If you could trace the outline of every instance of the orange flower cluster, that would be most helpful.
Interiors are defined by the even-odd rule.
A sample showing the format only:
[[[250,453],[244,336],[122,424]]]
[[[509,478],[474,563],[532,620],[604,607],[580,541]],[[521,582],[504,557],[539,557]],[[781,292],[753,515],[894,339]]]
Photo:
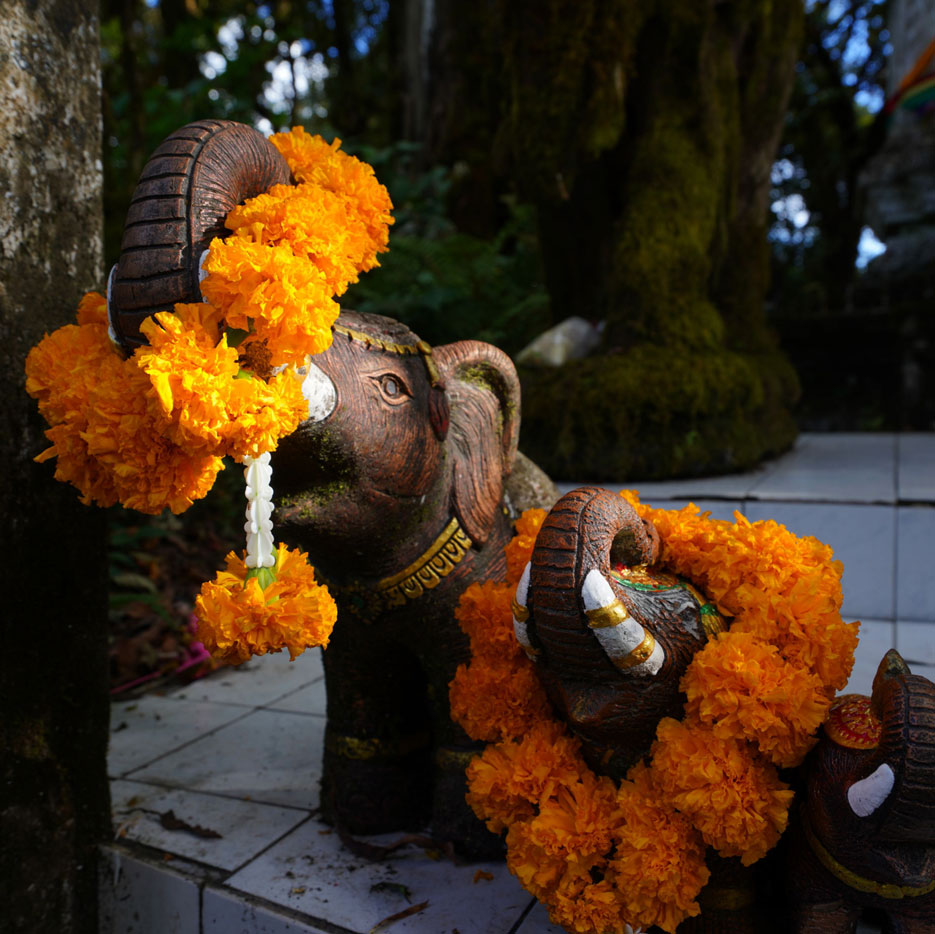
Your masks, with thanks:
[[[298,182],[296,186],[278,185],[230,212],[225,223],[234,233],[225,240],[213,240],[203,268],[208,274],[201,286],[204,296],[220,309],[228,326],[248,332],[245,343],[264,342],[274,366],[304,363],[306,355],[319,352],[331,343],[331,327],[340,310],[333,296],[342,294],[359,273],[378,265],[376,254],[386,250],[392,205],[387,191],[376,179],[371,167],[340,151],[340,139],[330,144],[298,127],[287,133],[277,134],[270,140],[284,155]]]
[[[255,577],[248,578],[244,561],[232,552],[226,558],[226,571],[219,572],[213,582],[206,582],[196,600],[196,614],[199,620],[198,637],[215,658],[225,663],[240,664],[252,656],[288,649],[292,660],[308,647],[327,646],[336,618],[336,606],[327,589],[315,582],[314,569],[307,564],[305,554],[280,544],[277,550],[274,581],[263,588]]]
[[[518,582],[526,565],[530,560],[537,536],[546,516],[546,511],[542,509],[531,509],[522,513],[515,523],[515,535],[507,545],[505,549],[507,565],[507,582],[515,586]]]
[[[289,371],[282,371],[266,380],[241,370],[237,350],[228,346],[226,335],[219,334],[217,324],[218,313],[210,304],[176,304],[175,314],[161,313],[143,323],[141,329],[150,346],[138,349],[135,354],[138,366],[149,376],[154,392],[150,394],[150,406],[165,436],[193,452],[202,451],[219,456],[230,455],[239,461],[275,449],[280,438],[294,430],[307,414],[307,405],[298,379]]]
[[[569,931],[591,934],[628,931],[631,924],[674,932],[681,920],[699,914],[697,896],[707,881],[706,846],[751,865],[775,844],[785,827],[793,793],[778,778],[777,767],[801,761],[828,709],[829,699],[846,681],[853,658],[857,626],[840,620],[840,567],[826,547],[813,539],[799,539],[774,523],[714,522],[693,507],[669,512],[640,505],[635,495],[625,493],[643,517],[653,520],[663,542],[662,565],[698,585],[734,622],[696,655],[681,683],[688,700],[683,721],[662,720],[648,763],[638,763],[611,796],[606,779],[598,779],[583,760],[577,742],[551,712],[533,667],[512,638],[510,596],[531,552],[543,515],[524,515],[507,550],[509,583],[474,585],[465,592],[456,615],[471,641],[472,663],[459,669],[451,685],[451,714],[472,737],[491,744],[468,766],[469,804],[493,832],[507,831],[508,864],[526,888],[549,907],[551,919]]]
[[[117,502],[144,513],[157,514],[167,506],[174,512],[181,512],[209,491],[222,464],[220,457],[204,450],[193,452],[160,432],[159,420],[149,406],[149,380],[132,359],[124,360],[113,346],[107,334],[106,303],[100,294],[88,293],[79,305],[78,324],[65,326],[45,338],[29,353],[26,363],[26,391],[38,400],[39,409],[51,426],[45,433],[53,445],[35,458],[40,462],[57,457],[55,478],[78,487],[84,503],[110,506]]]

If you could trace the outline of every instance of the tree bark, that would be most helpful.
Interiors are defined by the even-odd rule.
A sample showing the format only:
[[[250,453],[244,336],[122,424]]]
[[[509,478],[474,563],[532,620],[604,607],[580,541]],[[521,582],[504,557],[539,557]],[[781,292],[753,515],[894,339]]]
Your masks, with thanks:
[[[47,332],[73,320],[81,293],[100,284],[102,247],[99,28],[95,0],[6,0],[0,26],[0,188],[0,372],[3,382],[0,431],[4,470],[0,493],[0,515],[4,523],[0,560],[4,569],[3,652],[0,664],[0,880],[4,931],[54,934],[97,931],[96,852],[110,825],[106,766],[107,722],[107,622],[104,512],[80,505],[75,491],[53,480],[53,464],[36,465],[31,459],[47,446],[42,420],[24,390],[24,360],[30,348]]]

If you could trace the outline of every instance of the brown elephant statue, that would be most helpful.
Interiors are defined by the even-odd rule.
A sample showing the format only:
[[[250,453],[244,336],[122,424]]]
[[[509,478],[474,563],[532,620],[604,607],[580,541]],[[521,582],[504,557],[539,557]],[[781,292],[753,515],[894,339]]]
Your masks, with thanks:
[[[322,787],[322,812],[342,829],[355,834],[423,827],[430,819],[436,836],[470,855],[487,854],[497,845],[465,805],[464,766],[475,748],[449,717],[448,685],[458,665],[468,659],[468,642],[453,616],[460,594],[470,582],[502,577],[513,515],[533,505],[550,506],[559,495],[547,477],[517,452],[520,412],[519,383],[510,357],[486,343],[464,341],[433,349],[403,325],[388,318],[343,311],[335,325],[331,348],[309,360],[302,377],[310,417],[273,453],[277,537],[305,551],[338,602],[338,623],[324,655],[328,717]],[[222,121],[202,121],[180,129],[160,146],[144,170],[127,218],[122,254],[109,283],[111,322],[117,338],[128,351],[143,342],[138,326],[149,315],[180,302],[201,301],[198,265],[213,236],[223,236],[225,215],[238,203],[290,178],[288,166],[273,145],[248,127]]]
[[[536,663],[537,671],[555,709],[584,744],[583,751],[591,767],[618,779],[648,752],[660,720],[665,716],[680,717],[684,701],[678,685],[695,652],[702,648],[711,634],[725,629],[724,621],[691,584],[655,567],[660,542],[652,524],[641,519],[631,505],[618,495],[597,487],[583,487],[566,494],[550,511],[539,533],[528,572],[520,581],[516,599],[521,611],[513,624],[519,641]]]
[[[897,651],[891,650],[884,656],[874,679],[871,696],[844,695],[836,699],[819,742],[804,764],[805,792],[789,833],[787,864],[788,898],[793,908],[792,934],[854,934],[861,914],[870,908],[883,922],[885,934],[935,934],[935,683],[912,673]]]

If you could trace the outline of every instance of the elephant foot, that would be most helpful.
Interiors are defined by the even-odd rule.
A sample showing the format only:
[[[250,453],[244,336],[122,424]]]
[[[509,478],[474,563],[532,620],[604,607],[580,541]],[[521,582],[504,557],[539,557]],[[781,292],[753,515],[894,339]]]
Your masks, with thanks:
[[[443,746],[436,751],[435,760],[436,764],[432,822],[432,836],[441,843],[451,843],[456,855],[468,861],[502,861],[505,857],[505,844],[502,836],[489,831],[484,823],[477,818],[465,800],[467,789],[465,770],[471,759],[480,752],[480,748],[449,747]]]
[[[399,831],[422,831],[430,820],[431,800],[431,759],[427,733],[392,740],[356,737],[339,734],[328,728],[326,732],[321,794],[321,812],[324,820],[351,834],[362,835]]]

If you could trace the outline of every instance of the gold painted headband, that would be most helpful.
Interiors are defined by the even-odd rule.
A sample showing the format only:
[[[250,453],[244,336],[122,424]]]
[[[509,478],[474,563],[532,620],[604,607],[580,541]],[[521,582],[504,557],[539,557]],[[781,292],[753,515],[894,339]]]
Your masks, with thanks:
[[[374,346],[384,351],[402,355],[410,355],[421,354],[425,364],[432,388],[444,388],[441,377],[432,355],[432,348],[426,341],[420,340],[415,344],[398,344],[335,323],[332,327],[334,332],[346,335],[351,339],[362,342],[369,346]]]

